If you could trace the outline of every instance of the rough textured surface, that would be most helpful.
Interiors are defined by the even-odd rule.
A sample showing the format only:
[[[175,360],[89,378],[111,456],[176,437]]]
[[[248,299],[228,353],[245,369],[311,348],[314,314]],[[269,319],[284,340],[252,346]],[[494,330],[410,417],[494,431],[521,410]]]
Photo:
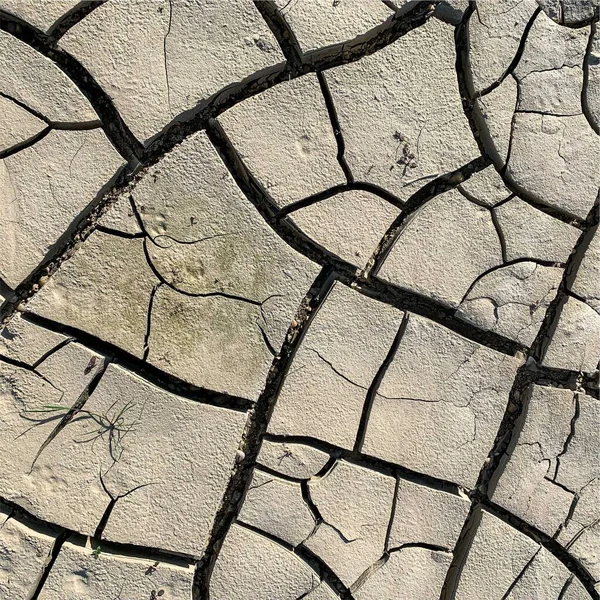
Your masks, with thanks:
[[[44,564],[51,550],[54,540],[49,531],[39,532],[31,529],[0,511],[0,593],[6,598],[17,600],[25,600],[29,599],[29,593],[43,573]]]
[[[544,363],[549,366],[577,371],[594,372],[597,368],[600,355],[600,338],[597,334],[600,329],[600,315],[593,308],[577,299],[569,297],[564,305],[560,314],[559,325],[549,344]]]
[[[255,470],[239,519],[246,524],[256,527],[294,546],[298,545],[309,537],[315,526],[315,520],[308,506],[303,499],[300,484],[285,481],[259,470]]]
[[[66,341],[67,337],[38,326],[23,319],[20,315],[16,315],[7,325],[0,330],[0,355],[32,366],[58,346]]]
[[[134,133],[141,139],[149,138],[160,131],[177,114],[189,109],[218,90],[282,59],[275,40],[251,2],[247,1],[232,3],[227,13],[219,9],[219,1],[200,2],[193,0],[181,2],[130,0],[126,2],[107,2],[70,30],[60,41],[60,45],[82,62],[111,97]],[[237,61],[228,60],[235,54]],[[211,41],[207,44],[207,33]]]
[[[600,169],[599,0],[431,0],[116,0],[91,2],[0,0],[0,552],[0,597],[25,600],[600,600],[600,494],[598,368],[600,356]]]
[[[451,559],[449,554],[418,548],[410,548],[397,552],[393,552],[387,562],[376,571],[355,593],[356,600],[407,600],[417,597],[426,600],[436,600],[441,592],[446,572],[450,565]]]
[[[35,0],[2,0],[0,3],[0,9],[8,11],[24,19],[30,23],[43,30],[47,30],[64,14],[76,6],[77,2],[74,0],[54,0],[41,4]]]
[[[307,479],[316,474],[324,467],[329,459],[329,455],[315,448],[299,444],[270,442],[271,441],[265,440],[262,445],[258,458],[260,464],[287,476],[302,479]]]
[[[323,519],[306,543],[307,547],[323,559],[347,586],[351,586],[365,570],[380,559],[385,549],[386,533],[391,512],[395,486],[395,481],[390,477],[339,460],[322,479],[310,484],[310,496],[322,515]]]
[[[328,0],[317,0],[309,3],[296,0],[276,0],[276,4],[295,35],[303,51],[308,51],[352,39],[385,21],[392,15],[392,10],[379,0],[347,0],[343,2],[332,2]]]
[[[107,598],[150,598],[157,597],[161,589],[163,593],[159,596],[171,600],[187,600],[191,594],[193,571],[189,566],[173,565],[163,562],[122,556],[101,550],[97,551],[89,547],[68,542],[63,545],[39,597],[42,600],[64,599],[77,597],[83,600],[103,600]]]
[[[262,185],[273,198],[280,208],[345,181],[343,173],[336,160],[336,143],[323,95],[316,75],[310,74],[301,78],[281,84],[225,112],[219,120],[236,149]]]
[[[596,233],[590,243],[586,250],[576,277],[570,288],[570,290],[580,298],[584,300],[593,308],[600,313],[600,236]]]
[[[367,192],[356,190],[342,193],[291,213],[291,219],[306,235],[345,260],[359,267],[364,267],[375,250],[379,242],[400,212],[397,208],[385,200]],[[364,214],[369,214],[369,220],[364,220]]]
[[[192,555],[200,554],[206,542],[213,515],[220,501],[246,419],[244,414],[179,398],[148,384],[124,370],[111,366],[86,406],[91,412],[102,415],[122,412],[127,407],[121,427],[123,431],[105,435],[100,440],[107,446],[104,461],[117,461],[104,476],[104,482],[113,497],[130,494],[119,499],[110,515],[104,534],[109,540],[163,548]],[[81,420],[81,434],[89,433],[93,426]],[[168,437],[164,433],[165,424],[170,424]],[[128,493],[137,486],[142,486],[136,492]],[[197,482],[203,482],[202,488],[197,487]]]
[[[301,560],[274,542],[256,533],[247,530],[237,525],[233,525],[215,566],[215,573],[210,592],[211,598],[218,600],[294,600],[309,592],[320,583],[318,574],[313,571]]]
[[[536,2],[529,0],[513,4],[509,10],[500,10],[503,4],[491,2],[478,12],[478,18],[470,20],[469,30],[471,43],[470,61],[473,94],[482,93],[482,98],[477,101],[484,118],[478,125],[481,138],[499,169],[506,163],[505,177],[511,188],[539,202],[555,207],[569,215],[585,218],[595,199],[600,183],[600,172],[597,167],[600,157],[600,139],[586,116],[587,94],[582,94],[583,72],[590,31],[589,27],[572,28],[556,23],[543,10],[534,15]],[[514,101],[510,89],[516,82],[518,87]],[[493,80],[489,78],[491,64],[496,64]],[[592,2],[581,2],[581,6],[591,6]],[[495,81],[501,85],[496,88],[492,85]],[[529,14],[533,18],[528,25]]]
[[[78,59],[111,97],[134,133],[142,139],[148,138],[161,129],[170,118],[168,106],[168,88],[164,50],[164,42],[169,26],[169,4],[167,0],[148,2],[144,0],[129,0],[125,2],[108,2],[99,7],[69,31],[60,41],[60,46]]]
[[[0,161],[0,187],[4,200],[0,209],[0,232],[4,250],[0,259],[0,276],[15,287],[42,261],[59,237],[96,196],[103,186],[113,175],[121,163],[120,158],[101,131],[53,131],[33,146]]]
[[[322,439],[349,448],[354,444],[363,408],[369,388],[390,348],[402,319],[402,313],[384,304],[370,299],[338,283],[334,287],[317,314],[296,356],[295,362],[282,388],[270,425],[269,432],[277,434],[306,435]]]
[[[480,516],[481,521],[466,563],[463,567],[462,575],[456,595],[457,599],[464,600],[473,600],[485,597],[500,600],[508,590],[523,568],[540,548],[534,541],[526,537],[484,510]]]
[[[485,275],[474,284],[461,302],[458,314],[482,328],[492,330],[526,345],[532,344],[538,332],[550,303],[555,296],[563,274],[563,269],[552,267],[545,267],[531,261],[524,261],[497,269]]]
[[[452,28],[437,20],[430,20],[425,26],[413,31],[379,52],[360,61],[328,71],[326,75],[339,116],[340,125],[346,145],[346,160],[356,179],[371,182],[387,189],[404,201],[425,183],[439,175],[453,171],[478,155],[477,148],[468,128],[468,123],[462,112],[453,66],[455,60]],[[428,77],[420,76],[427,71]]]
[[[481,465],[493,440],[506,405],[506,399],[520,361],[494,352],[446,330],[437,324],[412,315],[398,350],[384,377],[374,402],[365,437],[364,451],[412,469],[455,482],[469,488],[474,485]]]
[[[0,135],[0,152],[5,151],[14,146],[31,138],[45,128],[45,123],[33,115],[8,98],[0,97],[0,108],[2,116]]]
[[[0,52],[5,59],[0,65],[0,92],[13,98],[39,113],[54,121],[73,122],[93,120],[99,118],[84,97],[64,73],[59,70],[51,61],[43,57],[30,47],[4,32],[0,30]]]
[[[577,240],[579,233],[576,229],[541,212],[518,198],[514,198],[508,202],[501,205],[495,211],[506,245],[506,260],[510,261],[523,258],[528,258],[561,263],[566,261]]]
[[[453,548],[458,538],[463,523],[467,515],[469,505],[466,499],[461,497],[410,482],[406,480],[400,480],[396,497],[396,511],[390,532],[389,543],[389,548],[399,548],[406,544],[426,543],[449,549]],[[428,515],[425,520],[422,515]]]
[[[474,205],[454,190],[430,201],[418,211],[400,232],[394,246],[379,273],[380,277],[402,287],[409,288],[453,306],[458,305],[474,279],[488,269],[502,263],[501,247],[488,210]]]
[[[128,240],[95,231],[80,251],[70,260],[64,263],[59,271],[27,306],[30,311],[88,332],[116,345],[137,356],[142,356],[149,298],[153,287],[157,282],[145,260],[142,240]],[[104,292],[110,286],[110,293]]]
[[[600,564],[596,550],[600,537],[597,527],[600,510],[592,498],[597,497],[600,480],[600,460],[594,448],[600,426],[600,411],[596,400],[588,396],[570,391],[534,386],[523,428],[493,497],[495,501],[548,534],[556,537],[597,577],[600,572]]]

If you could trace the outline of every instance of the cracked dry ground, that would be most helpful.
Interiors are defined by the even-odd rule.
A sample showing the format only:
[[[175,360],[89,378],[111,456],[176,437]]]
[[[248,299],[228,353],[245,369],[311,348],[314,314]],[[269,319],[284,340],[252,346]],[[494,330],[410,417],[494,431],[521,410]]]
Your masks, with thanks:
[[[597,0],[501,0],[404,3],[400,0],[98,0],[0,0],[0,598],[14,600],[438,600],[579,600],[600,598],[600,412],[597,375],[600,350],[600,39]]]

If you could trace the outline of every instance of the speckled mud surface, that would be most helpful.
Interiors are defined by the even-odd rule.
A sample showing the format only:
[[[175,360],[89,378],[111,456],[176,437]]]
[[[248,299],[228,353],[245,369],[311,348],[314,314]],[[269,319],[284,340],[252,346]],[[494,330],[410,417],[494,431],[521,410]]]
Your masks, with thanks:
[[[600,352],[600,39],[597,0],[499,0],[431,2],[361,0],[0,0],[0,599],[17,600],[598,600],[600,596],[600,416],[597,369]]]

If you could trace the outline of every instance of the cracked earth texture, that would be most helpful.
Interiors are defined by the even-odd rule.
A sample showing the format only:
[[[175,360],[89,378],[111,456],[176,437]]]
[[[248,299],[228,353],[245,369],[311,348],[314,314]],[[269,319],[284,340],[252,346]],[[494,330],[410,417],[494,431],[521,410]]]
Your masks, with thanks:
[[[0,0],[0,521],[0,599],[15,600],[600,600],[600,409],[598,393],[600,346],[600,41],[598,0],[460,0],[413,2],[397,0]]]

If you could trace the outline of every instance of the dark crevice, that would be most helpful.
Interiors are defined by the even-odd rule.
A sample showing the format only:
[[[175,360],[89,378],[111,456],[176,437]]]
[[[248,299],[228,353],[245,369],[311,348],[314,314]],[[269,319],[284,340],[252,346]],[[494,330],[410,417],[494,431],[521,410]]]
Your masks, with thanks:
[[[193,298],[200,298],[219,297],[248,304],[261,307],[267,299],[263,301],[259,301],[228,293],[215,291],[216,292],[195,293],[186,291],[179,288],[174,284],[164,278],[160,272],[155,266],[150,256],[148,248],[148,238],[145,238],[143,246],[146,260],[150,269],[161,284],[163,284],[174,291],[185,296]],[[154,243],[151,239],[150,243]]]
[[[47,136],[52,130],[50,127],[46,127],[31,137],[25,140],[23,140],[6,149],[0,150],[0,160],[5,159],[15,154],[32,146]]]
[[[519,196],[517,191],[518,198],[543,213],[566,224],[570,225],[579,229],[583,228],[585,224],[585,220],[570,214],[558,207],[544,204],[535,199],[524,194]]]
[[[349,188],[349,189],[354,190],[366,191],[383,199],[400,209],[404,209],[405,202],[401,200],[389,191],[373,183],[360,181],[353,181]]]
[[[393,525],[396,513],[398,493],[400,485],[400,478],[396,477],[395,487],[394,492],[390,514],[390,517],[388,522],[384,544],[384,553],[389,553],[390,551],[389,544]]]
[[[46,558],[41,575],[35,584],[34,587],[28,595],[26,600],[38,600],[48,577],[61,550],[63,545],[69,536],[69,532],[65,531],[61,531],[56,537],[53,544],[48,557]]]
[[[0,296],[4,297],[5,299],[9,299],[13,296],[14,292],[14,289],[10,286],[0,277]],[[0,302],[1,305],[3,303],[1,302]]]
[[[68,538],[69,542],[85,547],[89,539],[93,547],[98,546],[100,541],[83,535],[71,529],[40,519],[19,504],[4,497],[0,497],[0,503],[11,509],[11,518],[16,520],[30,529],[51,532],[59,538],[63,538],[63,542]],[[158,560],[162,562],[174,565],[188,567],[196,559],[192,556],[182,553],[171,552],[148,546],[140,546],[133,544],[102,540],[102,550],[117,555],[139,559]],[[42,585],[38,586],[38,595],[43,585],[42,581]],[[50,569],[46,566],[46,577]],[[38,596],[31,596],[32,599]]]
[[[598,400],[599,396],[598,376],[597,373],[581,373],[577,371],[544,366],[542,365],[533,364],[534,369],[533,378],[535,385],[568,389],[575,391],[581,391],[590,396]]]
[[[305,563],[319,576],[321,582],[325,582],[338,596],[342,600],[353,600],[352,594],[330,567],[319,557],[306,547],[301,545],[294,547],[287,542],[276,536],[247,523],[237,520],[237,525],[244,528],[273,542],[299,557]],[[204,600],[209,599],[208,595],[200,597]]]
[[[478,504],[472,504],[453,551],[453,558],[450,566],[447,572],[440,596],[440,600],[455,600],[458,587],[463,570],[477,531],[481,521],[482,515],[481,510]]]
[[[600,115],[594,116],[590,108],[588,100],[589,82],[589,71],[593,45],[595,36],[597,32],[598,15],[595,20],[591,25],[589,38],[584,57],[583,66],[583,82],[581,94],[581,100],[582,110],[590,126],[597,135],[600,135],[600,122],[596,121],[596,118],[600,119]]]
[[[329,458],[320,470],[310,478],[313,480],[315,480],[323,477],[333,469],[339,458],[338,454],[335,452],[330,455]]]
[[[114,236],[126,239],[141,239],[146,237],[146,234],[142,232],[134,233],[130,233],[118,230],[100,225],[97,225],[95,230],[105,234]]]
[[[110,500],[102,516],[94,533],[93,538],[100,540],[102,539],[104,531],[117,502],[121,499],[126,497],[138,490],[154,484],[152,483],[147,483],[138,485],[123,494],[113,495],[108,488],[103,480],[102,473],[100,473],[99,477],[103,490],[108,496]]]
[[[516,123],[516,119],[518,114],[518,108],[520,104],[522,83],[513,74],[512,77],[516,84],[516,97],[510,124],[510,131],[505,161],[498,160],[496,166],[501,177],[506,187],[517,194],[521,191],[521,196],[529,196],[528,190],[519,188],[508,174],[508,169],[512,154],[515,135]],[[481,120],[481,116],[485,122],[486,115],[480,115],[480,125],[485,128],[485,124]],[[492,145],[489,150],[496,151]],[[485,130],[485,135],[489,135],[489,131]]]
[[[51,128],[56,130],[71,131],[85,131],[97,129],[104,127],[102,121],[98,120],[92,120],[88,121],[74,122],[52,121],[48,121]]]
[[[545,480],[554,485],[555,485],[564,491],[574,496],[577,495],[575,494],[577,493],[570,489],[566,486],[558,482],[554,479],[549,477],[547,476],[548,475],[544,476],[544,481]]]
[[[348,377],[335,367],[333,363],[327,359],[322,355],[315,349],[311,348],[307,348],[307,350],[311,351],[323,362],[328,365],[333,372],[338,376],[347,382],[354,386],[366,391],[367,389],[366,387],[359,384]]]
[[[540,199],[533,197],[529,191],[518,186],[507,171],[513,144],[516,111],[511,120],[511,130],[508,151],[506,159],[501,156],[498,151],[487,127],[486,120],[477,101],[478,97],[474,90],[469,54],[470,43],[469,38],[469,20],[476,10],[476,2],[470,2],[464,14],[463,21],[456,27],[455,34],[457,80],[463,107],[463,111],[469,123],[474,138],[483,156],[487,157],[493,162],[507,189],[535,208],[556,219],[579,228],[583,228],[583,219],[561,208],[544,204]],[[515,108],[515,112],[519,101],[518,92]]]
[[[111,361],[105,358],[98,367],[90,381],[70,408],[64,414],[44,441],[37,452],[32,462],[30,469],[30,474],[38,459],[42,453],[56,437],[76,416],[81,410],[99,383]]]
[[[168,0],[169,10],[169,14],[167,28],[163,38],[163,61],[165,76],[165,81],[167,97],[167,104],[170,116],[172,117],[171,98],[171,91],[169,79],[169,74],[167,52],[167,39],[171,32],[173,17],[173,0]]]
[[[331,528],[339,537],[343,543],[347,544],[356,540],[352,539],[348,539],[340,529],[325,520],[317,505],[313,500],[310,491],[310,485],[307,479],[301,482],[301,491],[303,499],[313,517],[315,524],[313,530],[307,539],[310,539],[321,525],[323,524]],[[305,539],[302,543],[307,543]]]
[[[259,329],[261,336],[266,347],[269,352],[273,357],[277,356],[277,350],[272,344],[266,332],[263,328],[259,321],[257,319],[257,326]]]
[[[193,401],[225,408],[245,413],[253,404],[252,400],[220,393],[195,386],[183,380],[145,362],[140,358],[112,344],[81,330],[51,320],[34,313],[23,313],[23,319],[52,331],[68,336],[95,352],[110,359],[115,363],[134,373],[151,384],[166,392],[172,393]]]
[[[508,197],[491,206],[477,199],[459,186],[458,191],[468,200],[474,204],[490,211],[497,231],[500,237],[501,243],[505,243],[504,236],[500,236],[501,228],[497,222],[497,216],[494,210],[516,198],[526,203],[533,208],[561,222],[582,230],[585,220],[571,215],[559,208],[543,204],[532,198],[521,197],[512,192]]]
[[[317,76],[321,90],[329,116],[338,151],[337,152],[337,160],[344,174],[349,185],[354,182],[354,177],[345,158],[345,143],[342,132],[332,95],[325,76],[322,71],[318,71]]]
[[[292,68],[298,68],[302,60],[302,50],[295,35],[276,3],[272,0],[254,0],[254,5],[258,10],[276,39],[286,60],[288,65]]]
[[[77,24],[87,16],[94,10],[106,2],[107,0],[85,0],[80,2],[63,15],[48,29],[47,34],[55,46],[60,38],[66,34],[71,28]]]
[[[4,98],[12,102],[39,120],[50,126],[50,120],[44,115],[18,99],[4,92],[0,91],[0,97]]]
[[[556,298],[551,304],[542,325],[540,332],[532,346],[532,351],[531,355],[538,363],[542,363],[550,340],[553,336],[559,321],[561,310],[576,277],[587,249],[597,232],[600,218],[600,192],[586,219],[580,236],[572,252],[567,261],[566,266]]]
[[[342,193],[353,190],[366,191],[388,202],[400,210],[404,207],[404,202],[385,189],[373,184],[366,182],[360,182],[352,181],[351,183],[341,184],[332,187],[292,203],[279,210],[276,218],[281,219],[288,215],[300,210],[321,202]]]
[[[520,432],[518,425],[530,393],[530,386],[535,380],[535,371],[532,367],[542,363],[548,344],[556,329],[565,300],[567,291],[575,277],[586,250],[598,226],[598,199],[587,218],[587,224],[567,262],[562,279],[555,297],[550,303],[535,339],[525,357],[526,362],[519,369],[509,396],[508,405],[496,438],[485,465],[480,473],[477,486],[483,497],[491,496],[501,472],[501,459],[508,451],[511,441],[515,442]]]
[[[570,430],[568,435],[564,442],[561,452],[556,457],[556,463],[555,470],[552,481],[558,485],[556,481],[559,473],[561,458],[566,454],[575,435],[575,427],[580,415],[580,409],[579,394],[574,394],[574,401],[575,407],[573,416],[570,422]]]
[[[388,352],[382,364],[378,370],[367,392],[362,411],[353,451],[360,453],[363,446],[371,410],[381,383],[399,347],[407,327],[409,319],[409,314],[405,312],[401,323]]]
[[[148,306],[147,313],[147,317],[146,330],[144,338],[143,355],[142,360],[146,361],[148,357],[150,349],[150,341],[152,318],[152,312],[154,301],[155,295],[162,285],[162,283],[158,283],[153,286],[151,291]]]
[[[36,369],[51,356],[69,344],[76,340],[72,337],[67,337],[55,346],[46,352],[32,364],[32,368]]]
[[[319,265],[330,265],[336,272],[337,279],[344,284],[361,293],[402,310],[407,310],[431,319],[472,340],[506,354],[513,355],[524,348],[521,344],[494,332],[486,331],[458,318],[454,315],[455,309],[422,294],[401,288],[373,277],[367,279],[356,276],[356,267],[330,252],[309,238],[288,219],[278,219],[279,209],[273,199],[250,172],[237,153],[218,122],[212,120],[207,129],[208,135],[235,181],[248,199],[271,228],[291,247]],[[474,172],[483,168],[488,164],[486,160],[478,158],[457,171],[443,176],[428,184],[412,197],[414,205],[420,206],[431,197],[454,187]]]
[[[469,54],[470,48],[469,25],[471,17],[477,10],[477,6],[475,2],[469,2],[462,19],[461,23],[456,26],[454,35],[456,55],[455,69],[457,76],[457,81],[464,114],[467,118],[471,130],[480,152],[482,156],[489,158],[491,163],[494,157],[490,156],[480,133],[478,119],[481,115],[479,110],[475,111],[476,103],[474,96],[475,95]],[[494,163],[497,169],[500,168],[496,165],[497,159]]]
[[[32,146],[46,137],[52,130],[79,131],[85,131],[101,128],[103,124],[99,121],[77,122],[72,123],[62,122],[46,121],[50,125],[29,138],[21,141],[6,149],[0,150],[0,160],[6,158]]]
[[[568,551],[581,537],[586,531],[597,526],[600,522],[600,517],[582,527],[569,541],[565,546],[565,549]]]
[[[443,22],[453,26],[457,25],[462,21],[463,12],[460,6],[453,6],[451,2],[442,1],[438,4],[434,13],[434,16]]]
[[[566,297],[566,293],[574,280],[584,255],[598,227],[600,196],[588,215],[584,228],[567,262],[556,296],[549,305],[535,340],[526,354],[524,363],[518,370],[510,392],[507,407],[493,445],[480,472],[476,487],[471,495],[472,499],[472,507],[455,550],[453,562],[447,576],[441,600],[452,600],[458,585],[462,568],[467,558],[477,526],[478,512],[475,507],[481,505],[488,507],[499,479],[518,439],[525,421],[533,384],[538,376],[537,366],[542,363],[549,341],[552,337],[557,326]],[[591,577],[582,566],[569,556],[564,549],[552,540],[554,551],[546,545],[550,536],[543,534],[546,544],[529,534],[534,528],[516,517],[511,522],[507,517],[509,513],[497,506],[495,510],[505,513],[505,520],[549,549],[560,559],[557,547],[563,552],[562,562],[581,579],[587,578],[589,592]],[[597,593],[593,598],[600,600]],[[567,563],[573,563],[571,569]]]
[[[494,208],[488,207],[493,225],[496,231],[498,239],[500,244],[502,260],[504,264],[508,264],[506,239],[503,231]]]
[[[276,218],[281,219],[292,213],[328,199],[351,189],[347,183],[337,185],[297,201],[291,203],[279,210]]]
[[[34,27],[23,20],[0,9],[0,30],[7,32],[22,42],[28,45],[53,62],[77,87],[88,100],[102,121],[105,133],[118,152],[128,161],[133,159],[140,160],[144,157],[144,148],[125,123],[110,98],[99,85],[83,65],[67,52],[57,47],[55,38]]]
[[[547,260],[525,257],[505,261],[501,264],[489,268],[478,275],[470,285],[460,302],[461,305],[467,298],[477,284],[488,275],[496,271],[521,263],[533,263],[539,266],[548,267],[555,267],[564,268],[565,264]]]
[[[393,0],[381,0],[384,5],[394,12],[396,12],[399,10],[398,7]]]
[[[351,586],[350,590],[354,593],[359,590],[376,571],[387,563],[393,553],[400,552],[406,549],[416,548],[425,549],[434,552],[443,552],[448,553],[450,552],[448,548],[433,544],[417,542],[409,542],[385,551],[381,557],[364,571]]]
[[[557,118],[566,118],[571,117],[578,116],[582,114],[582,112],[571,113],[565,114],[556,114],[549,112],[540,110],[528,109],[518,109],[514,110],[515,114],[528,114],[542,116],[551,116]]]
[[[559,528],[557,534],[552,537],[557,537],[558,533],[568,526],[573,517],[576,508],[579,502],[580,498],[580,492],[575,494],[574,495],[570,505],[568,513],[563,522]]]
[[[42,374],[37,371],[34,367],[22,361],[0,354],[0,362],[34,373],[38,377],[55,389],[61,393],[64,393],[52,383],[52,381]]]
[[[489,158],[479,157],[452,172],[440,176],[423,186],[408,199],[404,204],[402,212],[394,221],[380,242],[371,259],[371,274],[376,275],[396,242],[413,215],[428,202],[437,196],[456,187],[461,183],[491,164]]]
[[[514,198],[515,194],[511,193],[505,198],[497,202],[491,206],[487,203],[479,199],[473,195],[460,184],[457,188],[460,193],[468,200],[480,207],[485,208],[489,210],[497,208],[508,202]],[[490,165],[490,167],[495,169],[495,165]],[[508,188],[506,192],[509,192]]]
[[[590,595],[593,600],[600,600],[600,595],[595,588],[595,579],[582,564],[576,559],[559,543],[555,539],[498,505],[484,498],[482,504],[486,511],[505,522],[542,546],[563,564],[581,583]]]
[[[388,552],[390,553],[399,552],[405,549],[412,548],[416,548],[425,549],[436,552],[440,552],[449,553],[450,551],[448,547],[438,545],[421,542],[409,542],[396,547],[390,548]]]
[[[388,476],[401,478],[411,482],[462,497],[461,489],[457,484],[422,473],[417,472],[397,464],[372,456],[337,446],[319,439],[308,436],[265,433],[264,439],[273,442],[305,445],[319,450],[328,454],[336,459],[341,459],[354,465],[361,466]]]
[[[487,95],[498,87],[507,77],[511,75],[521,60],[529,33],[542,9],[538,6],[530,18],[523,31],[518,48],[510,64],[500,78],[482,90],[475,93],[473,98],[478,98]]]
[[[557,599],[558,600],[564,600],[566,594],[569,588],[573,582],[575,578],[574,575],[571,574],[565,583],[561,590]]]
[[[293,483],[300,484],[307,479],[294,477],[281,472],[271,467],[265,465],[257,461],[255,464],[255,470],[259,471],[286,481]]]
[[[311,323],[334,283],[334,272],[326,267],[319,274],[299,307],[298,312],[289,329],[279,355],[274,358],[265,387],[249,416],[242,440],[242,446],[238,453],[242,458],[237,462],[224,494],[220,508],[217,512],[204,554],[198,564],[195,572],[192,596],[194,600],[201,600],[209,597],[210,580],[214,566],[227,533],[239,513],[244,497],[252,479],[252,472],[279,393],[298,347]]]
[[[540,552],[542,548],[539,548],[524,566],[521,570],[517,575],[507,590],[502,596],[501,600],[508,600],[509,597],[514,589],[518,584],[524,576]]]

